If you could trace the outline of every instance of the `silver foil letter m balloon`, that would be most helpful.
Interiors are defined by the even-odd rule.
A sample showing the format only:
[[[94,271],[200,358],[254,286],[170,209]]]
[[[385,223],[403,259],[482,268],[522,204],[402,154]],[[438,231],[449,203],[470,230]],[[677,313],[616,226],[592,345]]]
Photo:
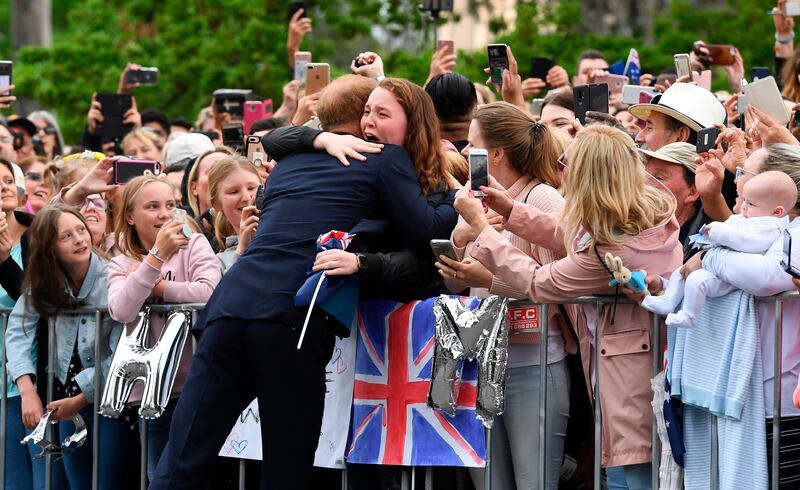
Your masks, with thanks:
[[[477,308],[469,306],[476,301],[468,297],[466,305],[462,298],[443,295],[436,300],[434,307],[436,343],[431,382],[428,399],[428,405],[454,417],[460,386],[460,374],[464,361],[478,360],[477,415],[486,427],[491,427],[494,416],[502,413],[504,409],[504,389],[507,359],[508,329],[506,316],[508,299],[492,296],[481,300]]]
[[[151,347],[146,346],[150,321],[150,309],[145,307],[139,314],[134,328],[131,333],[122,336],[116,349],[100,406],[100,414],[115,418],[119,416],[129,398],[134,385],[138,379],[144,382],[144,387],[139,415],[145,419],[159,418],[167,406],[191,323],[191,311],[173,311],[169,313],[161,335],[157,343]]]

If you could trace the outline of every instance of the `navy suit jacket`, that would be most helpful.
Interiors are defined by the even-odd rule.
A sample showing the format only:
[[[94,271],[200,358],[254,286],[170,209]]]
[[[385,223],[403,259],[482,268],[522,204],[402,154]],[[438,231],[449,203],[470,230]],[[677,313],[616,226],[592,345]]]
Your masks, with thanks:
[[[368,156],[367,162],[351,161],[351,167],[345,167],[336,159],[324,153],[296,153],[282,159],[270,175],[264,197],[264,205],[255,237],[248,249],[225,275],[213,294],[196,326],[199,330],[214,320],[227,317],[243,319],[285,319],[288,312],[296,311],[293,297],[307,277],[306,272],[316,255],[316,240],[319,235],[332,230],[350,231],[362,220],[389,220],[399,238],[420,252],[429,252],[431,238],[448,238],[457,221],[457,213],[453,207],[454,191],[450,193],[437,207],[431,207],[422,193],[414,166],[403,147],[387,144],[381,153]]]

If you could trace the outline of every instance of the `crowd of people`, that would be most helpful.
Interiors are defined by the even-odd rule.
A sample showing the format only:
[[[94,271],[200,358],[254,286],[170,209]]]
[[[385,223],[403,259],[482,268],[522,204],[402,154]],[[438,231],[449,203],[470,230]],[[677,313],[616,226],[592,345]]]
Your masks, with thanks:
[[[224,128],[242,119],[214,102],[200,110],[196,123],[132,105],[121,117],[127,134],[111,139],[100,129],[109,115],[93,95],[80,142],[64,141],[55,115],[45,110],[6,117],[0,128],[0,307],[11,309],[3,345],[8,365],[5,489],[44,488],[45,465],[33,443],[18,444],[50,409],[64,434],[72,433],[72,416],[82,414],[92,438],[96,375],[106,378],[119,337],[133,328],[139,312],[149,304],[206,303],[194,329],[198,346],[185,345],[169,403],[161,417],[144,426],[137,419],[142,389],[135,390],[119,419],[100,417],[100,489],[126,488],[137,481],[140,431],[148,430],[147,475],[152,489],[225,487],[213,462],[236,417],[256,397],[262,414],[261,488],[328,488],[313,463],[323,412],[325,372],[336,337],[350,328],[321,310],[295,306],[294,297],[310,271],[360,278],[360,298],[410,302],[443,294],[496,295],[550,305],[548,337],[531,332],[510,335],[504,411],[492,429],[492,489],[530,489],[538,487],[540,372],[547,369],[546,465],[548,488],[577,488],[591,473],[591,403],[600,403],[602,414],[601,466],[609,489],[651,489],[653,394],[650,381],[653,351],[663,339],[653,338],[653,314],[664,315],[670,331],[702,329],[717,302],[743,291],[745,302],[800,289],[800,125],[794,116],[785,127],[756,104],[738,112],[746,65],[737,49],[725,69],[731,91],[711,92],[669,66],[641,79],[659,90],[651,102],[627,105],[616,92],[609,97],[609,113],[587,112],[585,124],[577,119],[572,89],[607,75],[610,64],[601,52],[587,49],[577,60],[571,80],[566,67],[553,66],[544,78],[524,78],[510,46],[501,84],[475,82],[457,73],[457,58],[446,46],[434,53],[424,86],[385,73],[380,55],[372,52],[357,54],[349,74],[334,79],[318,93],[308,93],[301,79],[285,84],[281,106],[270,117],[255,121],[234,145],[223,146]],[[772,425],[774,383],[781,385],[781,461],[800,461],[792,447],[800,443],[800,299],[783,303],[783,352],[774,352],[775,303],[759,299],[753,304],[763,375],[763,424],[754,442],[765,450]],[[794,50],[794,24],[779,1],[772,17],[775,25],[775,75],[791,115],[800,109],[800,47]],[[91,489],[92,445],[88,444],[52,463],[52,489]],[[395,469],[351,466],[350,488],[395,488]],[[603,258],[609,252],[633,271],[646,271],[646,291],[609,286],[614,277]],[[313,23],[301,9],[289,21],[289,65]],[[474,149],[487,150],[489,185],[473,189],[467,156]],[[484,488],[483,468],[443,478],[437,488]],[[333,229],[354,233],[350,247],[317,252],[316,237]],[[118,179],[118,163],[122,158],[161,164],[126,181]],[[705,71],[713,61],[703,40],[687,47],[693,71]],[[586,294],[633,298],[603,309],[568,303]],[[697,152],[699,132],[716,127],[720,131],[710,150]],[[165,314],[152,312],[148,341],[156,343],[165,324]],[[58,314],[79,306],[109,308],[98,325],[94,314]],[[456,257],[432,254],[432,239],[450,239]],[[799,465],[781,466],[781,489],[800,478]],[[118,94],[136,93],[126,74],[141,67],[129,63],[121,73]],[[0,88],[0,108],[15,108],[14,85]],[[48,320],[55,321],[55,354],[48,350]],[[247,150],[253,135],[266,158]],[[295,349],[304,321],[309,324],[301,349]],[[48,399],[47,370],[54,374],[53,397]],[[547,366],[539,358],[540,342],[547,342]],[[600,393],[592,393],[595,375],[604,380]],[[782,373],[773,372],[775,356],[782,356]]]

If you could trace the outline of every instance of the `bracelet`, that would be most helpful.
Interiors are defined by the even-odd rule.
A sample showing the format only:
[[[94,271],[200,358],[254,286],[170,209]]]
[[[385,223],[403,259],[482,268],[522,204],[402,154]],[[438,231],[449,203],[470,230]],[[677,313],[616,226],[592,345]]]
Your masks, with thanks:
[[[160,257],[155,253],[153,253],[152,251],[148,254],[152,256],[162,264],[166,263],[165,262],[165,260]]]
[[[795,37],[795,33],[791,32],[788,36],[784,37],[780,36],[776,31],[775,35],[775,39],[776,43],[781,44],[788,44],[792,43]]]

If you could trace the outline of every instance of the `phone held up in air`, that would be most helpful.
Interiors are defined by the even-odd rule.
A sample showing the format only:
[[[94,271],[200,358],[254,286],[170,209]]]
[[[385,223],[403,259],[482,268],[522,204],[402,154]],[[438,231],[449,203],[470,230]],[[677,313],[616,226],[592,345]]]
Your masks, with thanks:
[[[624,85],[622,93],[622,102],[625,104],[632,105],[641,103],[639,97],[642,92],[650,93],[654,96],[659,93],[659,90],[653,87],[637,85]]]
[[[137,70],[126,70],[125,75],[125,81],[129,84],[152,85],[157,84],[158,80],[159,69],[156,67],[142,67]]]
[[[263,101],[246,101],[244,105],[244,129],[245,133],[249,133],[252,126],[256,121],[267,118],[271,118],[273,114],[273,104],[271,99]]]
[[[12,84],[12,77],[13,61],[0,61],[0,87],[4,87],[8,86]],[[5,92],[0,94],[0,96],[10,96],[12,92]]]
[[[554,60],[550,58],[542,57],[533,57],[531,60],[531,77],[540,79],[546,81],[547,76],[549,72],[556,64]]]
[[[307,13],[306,2],[301,1],[299,2],[291,2],[288,12],[288,20],[291,20],[295,13],[301,9],[304,10],[300,17],[301,18],[307,17]]]
[[[312,61],[312,53],[307,51],[299,51],[295,52],[294,59],[294,80],[299,80],[305,82],[306,78],[307,65]]]
[[[437,40],[437,52],[445,48],[444,55],[446,56],[455,54],[454,41],[452,40]]]
[[[608,75],[600,75],[595,78],[595,82],[598,84],[604,83],[608,85],[610,94],[621,94],[624,88],[629,82],[629,76],[619,75],[610,74]]]
[[[711,149],[716,148],[716,140],[720,133],[719,127],[708,127],[700,130],[697,134],[696,153],[708,152]]]
[[[734,65],[736,48],[733,45],[721,44],[719,45],[707,45],[705,46],[709,53],[715,65]]]
[[[264,150],[263,147],[260,136],[255,136],[251,135],[247,136],[246,145],[246,153],[247,159],[257,167],[264,165],[269,159]]]
[[[485,196],[484,192],[480,190],[481,186],[489,186],[488,173],[488,151],[485,149],[479,149],[475,148],[470,150],[469,149],[468,157],[470,172],[470,178],[471,188],[474,196],[479,197]]]
[[[160,174],[161,168],[161,164],[157,161],[121,158],[113,162],[113,176],[115,184],[125,184],[135,177],[146,175],[156,175]]]
[[[132,125],[126,125],[124,122],[124,116],[127,111],[132,108],[132,98],[131,94],[99,93],[95,95],[95,100],[101,104],[101,110],[104,120],[97,123],[96,133],[103,137],[105,141],[112,141],[119,140],[132,130]]]
[[[607,83],[602,83],[598,84],[580,85],[574,87],[573,94],[575,113],[576,117],[582,124],[586,125],[586,113],[590,111],[608,113],[609,111],[609,92]]]
[[[455,261],[459,261],[458,257],[452,244],[450,240],[440,239],[434,239],[429,241],[435,257],[438,262],[438,258],[443,255]]]
[[[488,54],[491,79],[492,83],[496,85],[501,85],[503,80],[503,71],[509,68],[509,61],[506,44],[490,44],[488,47]]]
[[[252,96],[252,90],[248,89],[223,89],[214,90],[213,94],[215,106],[218,114],[227,113],[233,116],[243,117],[245,101]]]
[[[319,92],[329,84],[330,80],[330,66],[326,63],[310,63],[307,65],[306,84],[306,95],[311,95]]]
[[[222,135],[223,145],[231,148],[239,152],[244,144],[244,126],[242,122],[234,122],[228,123],[222,125]]]
[[[674,60],[677,76],[679,78],[691,75],[691,71],[690,58],[689,54],[684,53],[674,54]]]

